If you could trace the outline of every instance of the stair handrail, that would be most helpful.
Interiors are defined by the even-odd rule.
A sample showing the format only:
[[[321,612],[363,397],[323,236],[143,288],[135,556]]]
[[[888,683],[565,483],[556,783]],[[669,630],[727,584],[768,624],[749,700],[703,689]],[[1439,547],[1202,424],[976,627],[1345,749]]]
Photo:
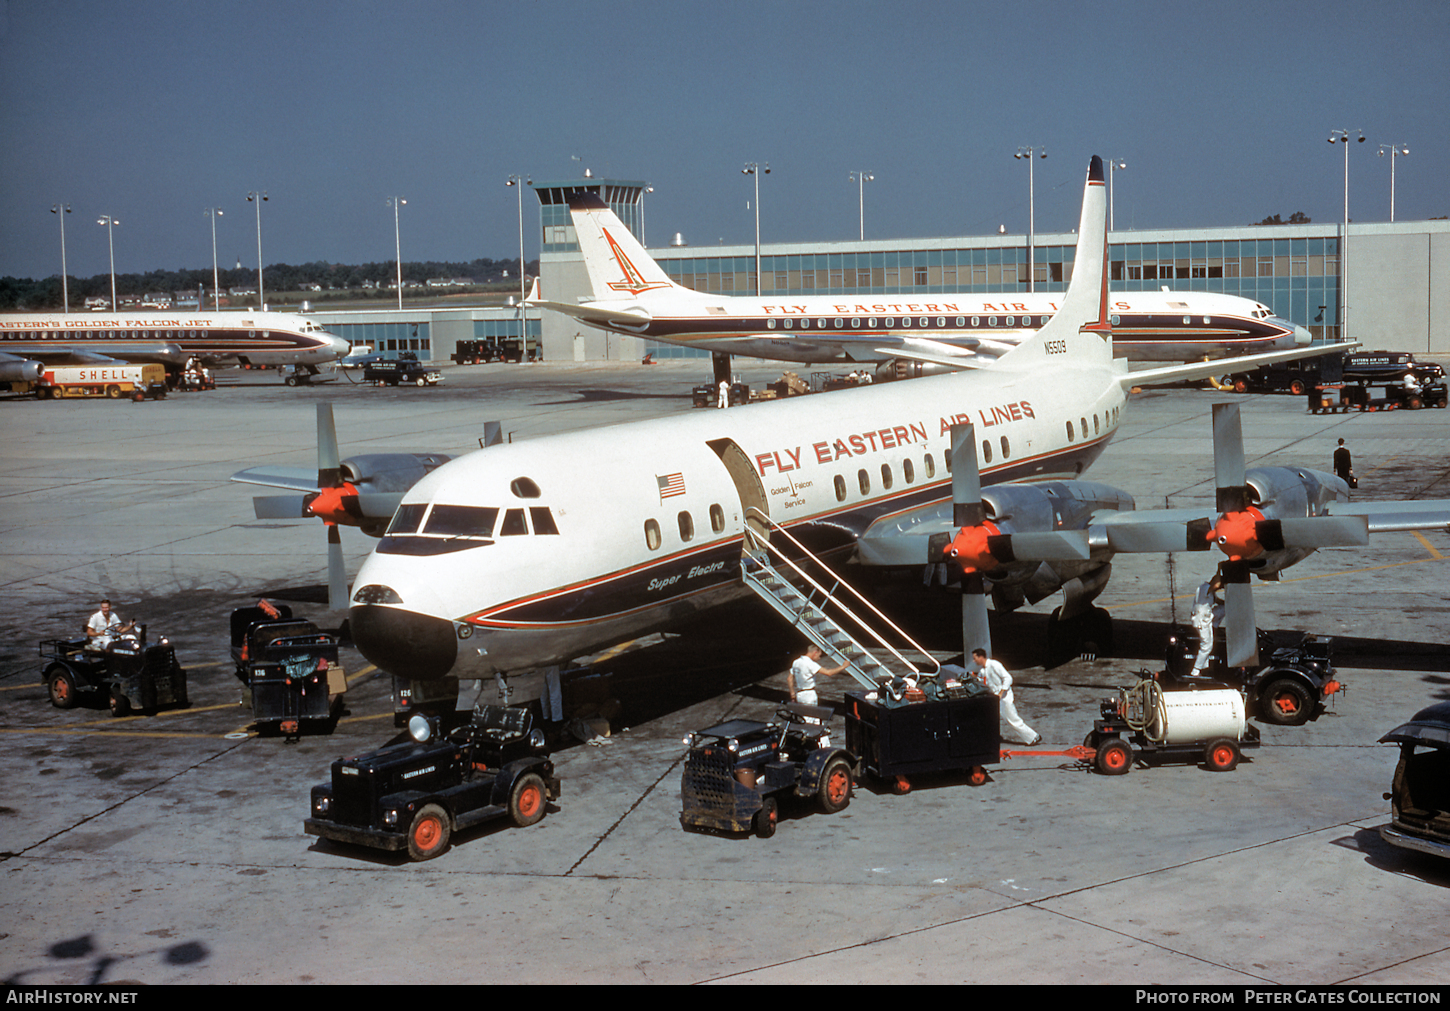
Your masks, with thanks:
[[[836,577],[839,586],[849,591],[853,597],[932,664],[931,676],[940,671],[940,664],[932,654],[877,608],[853,586],[832,569],[782,526],[757,507],[751,506],[746,509],[745,542],[748,550],[753,546],[761,548],[789,566],[806,582],[824,595],[825,602],[834,604],[861,629],[915,674],[922,674],[921,670],[892,645],[819,582],[770,542],[769,534],[763,537],[747,522],[753,514],[765,523],[767,530],[777,531],[806,557]]]

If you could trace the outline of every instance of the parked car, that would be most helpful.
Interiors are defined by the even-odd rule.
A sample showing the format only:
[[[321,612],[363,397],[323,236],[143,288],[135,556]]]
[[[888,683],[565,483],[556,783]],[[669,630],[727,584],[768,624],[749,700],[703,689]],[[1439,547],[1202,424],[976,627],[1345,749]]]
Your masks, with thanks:
[[[1380,827],[1380,835],[1391,845],[1420,852],[1450,858],[1450,702],[1443,702],[1418,711],[1413,718],[1380,738],[1380,743],[1397,743],[1400,747],[1400,758],[1395,771],[1391,791],[1383,797],[1391,801],[1391,823]]]

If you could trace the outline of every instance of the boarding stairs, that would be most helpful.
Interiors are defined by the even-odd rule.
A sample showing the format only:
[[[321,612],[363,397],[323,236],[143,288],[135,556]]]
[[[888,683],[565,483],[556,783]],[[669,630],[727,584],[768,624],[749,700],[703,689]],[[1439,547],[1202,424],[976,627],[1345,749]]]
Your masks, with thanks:
[[[747,586],[824,652],[828,667],[845,661],[847,673],[865,688],[876,690],[884,681],[900,675],[931,676],[939,671],[939,662],[799,541],[759,509],[748,509],[742,561],[742,578]],[[856,612],[866,612],[873,618],[870,624]]]

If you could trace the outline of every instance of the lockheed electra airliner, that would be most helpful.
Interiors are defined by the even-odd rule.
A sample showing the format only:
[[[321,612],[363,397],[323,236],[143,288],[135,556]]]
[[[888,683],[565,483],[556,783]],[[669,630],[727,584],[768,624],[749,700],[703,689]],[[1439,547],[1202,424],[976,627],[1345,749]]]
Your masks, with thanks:
[[[100,364],[119,361],[163,364],[170,373],[180,369],[194,357],[208,364],[235,363],[265,366],[294,366],[314,374],[318,365],[334,362],[348,353],[348,342],[302,316],[269,312],[231,312],[221,313],[20,314],[0,316],[0,353],[7,353],[17,360],[32,360],[50,364]]]
[[[787,532],[827,560],[930,570],[955,566],[965,589],[975,580],[984,633],[987,594],[998,609],[1064,591],[1063,619],[1083,611],[1106,585],[1113,552],[1220,548],[1246,592],[1249,572],[1269,578],[1322,544],[1361,543],[1368,530],[1406,528],[1360,515],[1346,516],[1348,488],[1333,475],[1291,468],[1260,468],[1233,476],[1238,506],[1219,518],[1135,512],[1128,493],[1079,479],[1120,428],[1132,386],[1210,377],[1221,363],[1166,366],[1130,374],[1112,353],[1102,161],[1094,157],[1085,188],[1075,276],[1048,323],[993,363],[951,374],[809,397],[598,428],[481,449],[431,468],[403,493],[378,545],[356,575],[349,614],[353,638],[366,657],[385,671],[418,680],[523,675],[674,625],[687,616],[752,593],[743,580],[752,536]],[[964,512],[954,511],[948,440],[967,423],[976,455],[981,487]],[[1309,355],[1303,348],[1240,358],[1235,367]],[[1450,520],[1443,503],[1434,523]]]
[[[581,304],[531,299],[529,303],[565,314],[597,328],[727,354],[808,363],[928,360],[917,353],[957,357],[959,368],[990,362],[1037,331],[1062,306],[1061,293],[891,295],[725,296],[694,291],[672,281],[595,193],[577,192],[567,198],[593,296]],[[1115,355],[1131,360],[1175,362],[1289,349],[1311,343],[1310,333],[1255,301],[1218,293],[1163,291],[1113,294],[1109,305]]]

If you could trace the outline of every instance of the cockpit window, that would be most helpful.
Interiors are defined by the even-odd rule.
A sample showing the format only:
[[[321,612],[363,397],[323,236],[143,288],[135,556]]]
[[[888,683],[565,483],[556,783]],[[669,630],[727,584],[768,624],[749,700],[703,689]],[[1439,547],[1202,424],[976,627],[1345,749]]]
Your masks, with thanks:
[[[406,504],[399,507],[386,531],[388,535],[412,533],[416,532],[427,508],[427,504]]]
[[[511,482],[510,489],[515,496],[521,498],[539,498],[541,494],[539,487],[532,479],[525,477],[518,477]]]
[[[495,508],[448,505],[439,504],[433,507],[423,530],[424,534],[459,537],[491,538],[499,510]]]
[[[500,536],[507,536],[526,535],[528,532],[524,517],[524,509],[509,509],[505,513],[503,522],[500,529]]]
[[[550,510],[543,507],[531,507],[529,511],[534,533],[538,535],[557,535],[559,532]]]

